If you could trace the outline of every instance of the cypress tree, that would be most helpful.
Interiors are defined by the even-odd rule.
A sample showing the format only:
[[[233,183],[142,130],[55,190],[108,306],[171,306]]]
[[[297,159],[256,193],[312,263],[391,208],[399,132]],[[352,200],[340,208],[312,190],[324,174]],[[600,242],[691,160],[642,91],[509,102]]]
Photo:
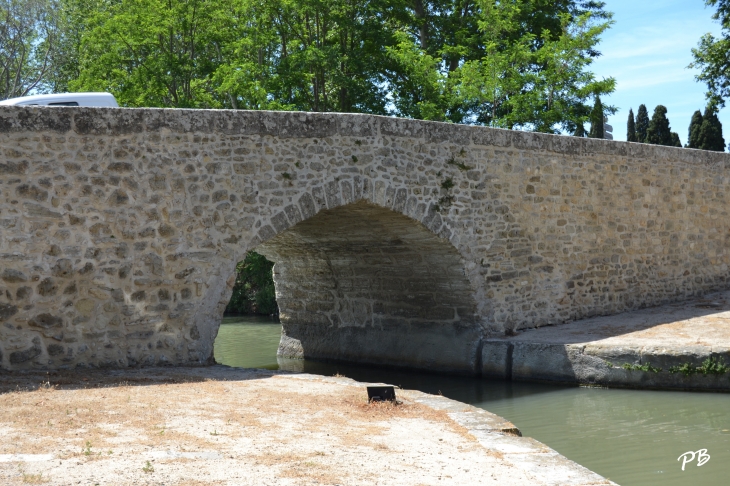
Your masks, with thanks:
[[[649,120],[647,108],[643,103],[639,107],[636,118],[636,128],[637,142],[646,143],[647,132],[649,124]]]
[[[717,107],[713,104],[711,104],[706,107],[699,133],[699,148],[704,150],[719,151],[724,151],[725,147],[724,139],[722,135],[722,125],[717,116]]]
[[[591,126],[589,137],[592,138],[604,138],[604,115],[603,108],[602,104],[598,95],[596,95],[593,109],[590,116]]]
[[[655,110],[647,130],[647,134],[646,143],[669,146],[673,145],[672,141],[671,132],[669,121],[666,116],[667,110],[663,105],[658,105]]]
[[[632,142],[637,142],[637,137],[634,118],[633,110],[631,108],[628,116],[627,129],[627,141]]]
[[[671,146],[678,147],[682,147],[681,141],[677,132],[671,132]]]
[[[688,148],[699,148],[700,144],[699,139],[700,134],[700,130],[703,120],[700,110],[696,110],[693,114],[689,128],[688,139]]]
[[[581,122],[576,125],[576,127],[575,131],[573,135],[573,136],[580,137],[584,137],[586,136],[585,129],[582,122]]]

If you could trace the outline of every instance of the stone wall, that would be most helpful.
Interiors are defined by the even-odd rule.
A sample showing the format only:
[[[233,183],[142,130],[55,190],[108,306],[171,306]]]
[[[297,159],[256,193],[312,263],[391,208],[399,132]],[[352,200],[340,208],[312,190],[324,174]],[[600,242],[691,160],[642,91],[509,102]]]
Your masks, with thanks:
[[[730,238],[726,199],[730,156],[718,153],[359,115],[139,109],[0,107],[0,356],[3,369],[207,363],[211,361],[214,337],[231,291],[235,263],[254,247],[275,259],[276,294],[283,306],[282,354],[386,363],[396,365],[469,372],[478,371],[481,337],[653,305],[727,287]]]

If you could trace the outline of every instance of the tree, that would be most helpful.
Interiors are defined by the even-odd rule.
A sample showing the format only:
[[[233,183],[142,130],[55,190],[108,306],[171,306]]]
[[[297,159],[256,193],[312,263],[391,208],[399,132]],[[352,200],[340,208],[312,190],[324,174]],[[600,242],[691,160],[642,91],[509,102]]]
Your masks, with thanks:
[[[603,106],[601,102],[600,97],[596,95],[593,109],[591,112],[591,127],[589,135],[590,138],[604,138],[604,115]]]
[[[250,250],[243,261],[239,262],[236,269],[237,275],[230,301],[226,309],[226,313],[259,314],[264,314],[268,315],[277,313],[278,309],[275,298],[275,290],[272,275],[273,264],[262,255]]]
[[[697,148],[705,150],[718,151],[724,151],[725,147],[725,142],[722,133],[722,125],[717,116],[717,107],[713,102],[706,107],[699,133]]]
[[[225,29],[220,29],[219,9],[201,0],[185,0],[177,2],[158,0],[122,0],[114,2],[99,2],[86,18],[86,30],[81,37],[81,46],[78,62],[79,77],[67,83],[72,91],[112,91],[122,106],[139,106],[193,108],[220,107],[210,86],[210,77],[214,72],[220,57],[216,47],[220,45],[220,36]]]
[[[668,118],[666,117],[667,109],[662,105],[658,105],[655,109],[654,113],[648,127],[647,132],[646,143],[660,145],[673,146],[670,126]]]
[[[702,125],[703,119],[701,112],[698,110],[693,114],[688,131],[688,148],[700,148],[700,130]]]
[[[705,83],[708,89],[706,94],[709,101],[719,107],[724,107],[725,100],[730,94],[730,59],[727,54],[730,50],[730,0],[704,0],[707,6],[717,6],[717,11],[713,14],[712,18],[720,21],[722,29],[720,38],[716,38],[711,34],[707,33],[700,40],[697,47],[691,50],[695,61],[688,66],[692,68],[700,68],[701,72],[696,79]]]
[[[465,60],[452,71],[445,73],[439,83],[443,88],[432,91],[445,93],[444,98],[459,109],[448,109],[444,115],[447,119],[507,128],[516,128],[553,133],[564,131],[575,132],[577,125],[588,120],[591,108],[586,103],[591,96],[613,92],[615,79],[596,80],[586,68],[592,61],[600,34],[611,25],[610,14],[602,18],[594,12],[584,12],[577,15],[562,13],[556,8],[550,13],[553,17],[552,29],[526,29],[541,16],[535,12],[536,4],[542,2],[482,0],[476,3],[480,6],[478,42],[485,47],[478,57]],[[538,16],[525,24],[525,11],[531,11]],[[614,107],[604,107],[604,112],[613,113]]]
[[[632,142],[636,142],[637,140],[636,128],[635,123],[634,114],[632,109],[630,109],[628,117],[627,126],[627,141]]]
[[[671,144],[669,145],[676,147],[682,147],[681,141],[677,132],[671,132]]]
[[[133,0],[98,2],[91,0],[60,0],[75,8],[74,12],[88,12],[74,25],[82,25],[76,50],[72,38],[70,52],[78,52],[77,75],[66,83],[74,90],[107,90],[114,93],[122,105],[302,110],[370,113],[551,132],[574,131],[579,123],[586,123],[591,109],[587,102],[592,95],[612,92],[615,79],[596,80],[587,68],[596,56],[600,35],[612,24],[601,2],[577,0],[538,1],[518,0],[417,0],[413,3],[399,0],[371,0],[367,2],[306,0],[183,0],[176,2]]]
[[[647,143],[647,131],[649,127],[649,120],[647,108],[643,103],[639,107],[636,118],[636,128],[637,142],[643,143]]]
[[[50,70],[58,40],[58,26],[55,12],[58,6],[55,0],[0,0],[0,99],[24,96],[34,90],[42,92],[47,90],[46,77]]]

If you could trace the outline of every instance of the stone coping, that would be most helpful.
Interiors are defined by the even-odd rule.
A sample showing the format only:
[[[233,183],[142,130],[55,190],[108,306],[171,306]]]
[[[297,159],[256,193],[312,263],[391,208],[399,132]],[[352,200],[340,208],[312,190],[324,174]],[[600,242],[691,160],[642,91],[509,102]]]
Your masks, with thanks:
[[[409,394],[411,398],[420,403],[438,410],[446,410],[450,418],[468,430],[485,449],[499,452],[510,463],[516,468],[523,470],[539,478],[539,484],[561,486],[596,485],[611,485],[615,483],[563,456],[554,450],[532,438],[522,436],[519,429],[505,419],[482,409],[440,396],[410,390]]]
[[[709,372],[703,363],[715,363],[730,366],[730,290],[711,294],[698,299],[609,316],[598,317],[526,331],[515,336],[485,339],[482,355],[484,376],[488,377],[521,381],[538,381],[618,387],[730,392],[730,370],[716,374]]]
[[[309,138],[338,136],[390,136],[422,139],[428,143],[452,142],[464,145],[488,146],[573,155],[589,155],[602,154],[623,157],[651,157],[668,158],[688,163],[730,166],[730,154],[692,149],[598,139],[593,139],[533,132],[408,119],[366,114],[269,111],[143,108],[47,107],[0,106],[0,132],[43,131],[61,133],[73,132],[79,135],[120,135],[169,130],[174,132],[217,133],[232,135],[266,135],[281,138]]]

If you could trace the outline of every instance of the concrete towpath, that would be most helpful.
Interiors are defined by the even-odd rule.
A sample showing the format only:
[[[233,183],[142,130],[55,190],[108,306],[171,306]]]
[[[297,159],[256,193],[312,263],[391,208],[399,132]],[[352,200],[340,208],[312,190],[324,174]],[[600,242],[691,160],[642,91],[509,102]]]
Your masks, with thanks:
[[[483,346],[483,374],[488,377],[527,381],[543,381],[643,388],[730,391],[730,290],[680,303],[666,305],[610,316],[598,317],[521,332],[516,336],[488,339]]]
[[[212,366],[205,368],[151,368],[136,370],[89,370],[48,373],[0,373],[0,485],[42,483],[55,485],[90,484],[140,485],[448,485],[604,485],[615,484],[573,462],[543,444],[520,435],[513,424],[489,412],[442,397],[414,391],[396,390],[401,404],[368,404],[365,384],[342,378]]]

